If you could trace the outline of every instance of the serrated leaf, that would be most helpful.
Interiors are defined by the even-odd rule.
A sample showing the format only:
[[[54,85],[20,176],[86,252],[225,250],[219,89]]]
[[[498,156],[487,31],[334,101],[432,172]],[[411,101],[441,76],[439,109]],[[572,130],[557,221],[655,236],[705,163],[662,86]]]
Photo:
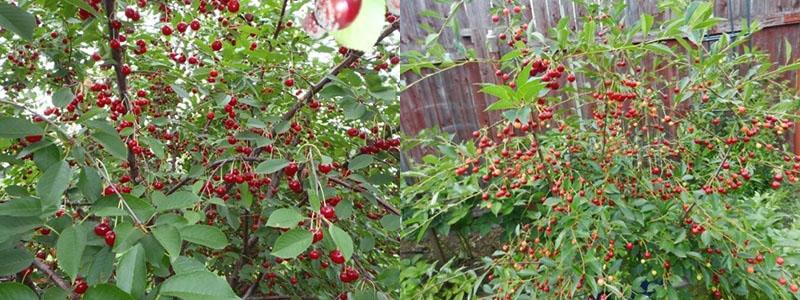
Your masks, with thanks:
[[[30,197],[20,197],[22,198],[12,199],[7,201],[0,204],[0,216],[27,217],[34,216],[38,216],[42,214],[42,208],[39,199],[34,198]]]
[[[177,274],[167,279],[161,286],[158,293],[162,296],[170,296],[184,299],[201,300],[216,300],[239,299],[228,284],[225,279],[208,271],[199,271],[189,273]]]
[[[270,174],[278,171],[289,165],[289,161],[285,159],[270,159],[261,163],[256,167],[255,172],[258,174]]]
[[[37,186],[37,193],[42,201],[42,207],[44,208],[58,206],[62,195],[68,186],[72,175],[72,171],[67,162],[62,160],[57,163],[50,166],[39,179]]]
[[[219,228],[207,225],[196,224],[180,228],[180,234],[184,240],[218,250],[224,248],[228,245],[228,241],[224,233]]]
[[[71,102],[73,98],[73,94],[71,89],[67,87],[62,87],[52,95],[52,104],[57,107],[62,108],[66,106]]]
[[[141,244],[138,243],[123,254],[117,267],[116,272],[116,284],[121,290],[131,294],[132,295],[137,298],[141,297],[144,293],[146,284],[146,277],[147,273],[145,262],[145,251]]]
[[[74,281],[78,273],[81,263],[82,256],[86,245],[87,238],[84,232],[79,230],[74,226],[70,226],[65,229],[58,238],[56,245],[56,253],[59,260],[58,266]]]
[[[42,128],[27,120],[11,117],[0,117],[0,138],[20,138],[30,136],[42,135],[44,132]]]
[[[134,300],[135,298],[129,294],[117,287],[111,284],[105,283],[90,287],[83,296],[83,300],[105,300],[109,299],[122,300]]]
[[[30,266],[33,259],[33,255],[27,250],[14,247],[15,248],[11,248],[0,250],[0,276],[12,275]],[[0,297],[1,300],[5,298]]]
[[[164,248],[172,259],[174,259],[180,256],[182,240],[180,233],[174,226],[167,224],[163,224],[153,228],[153,233],[155,238]]]
[[[102,145],[105,150],[115,157],[122,160],[127,160],[128,150],[126,146],[122,141],[119,135],[109,133],[101,131],[98,131],[92,134],[92,138]]]
[[[187,191],[178,191],[166,197],[153,198],[153,203],[157,208],[157,212],[163,212],[168,210],[190,208],[196,203],[200,201],[200,197],[191,192]]]
[[[272,255],[285,259],[294,258],[303,252],[311,245],[313,237],[312,233],[304,229],[297,228],[288,231],[280,235],[276,240],[272,248]]]
[[[368,166],[373,163],[374,159],[372,155],[362,154],[351,159],[347,166],[349,170],[357,170]]]
[[[102,182],[100,177],[98,173],[92,168],[87,166],[82,168],[81,173],[79,177],[78,183],[78,187],[83,195],[91,202],[95,202],[99,197],[102,191]]]
[[[11,31],[28,41],[32,40],[36,25],[35,18],[28,12],[14,5],[7,3],[0,3],[0,27]]]
[[[266,226],[278,228],[293,228],[297,226],[299,222],[305,218],[294,209],[288,208],[281,208],[283,209],[278,209],[272,212],[266,224]]]
[[[5,282],[0,284],[0,299],[26,300],[38,300],[36,293],[27,286],[23,284],[15,282]]]

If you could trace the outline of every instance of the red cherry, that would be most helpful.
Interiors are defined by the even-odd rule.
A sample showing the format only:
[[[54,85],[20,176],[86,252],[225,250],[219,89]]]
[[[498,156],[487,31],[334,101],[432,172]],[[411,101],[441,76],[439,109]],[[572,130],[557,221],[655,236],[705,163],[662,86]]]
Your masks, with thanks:
[[[293,192],[297,193],[301,193],[302,191],[302,186],[300,182],[296,180],[293,180],[289,182],[289,187]]]
[[[337,249],[330,252],[329,257],[331,261],[337,264],[341,264],[345,262],[345,259],[340,250]]]
[[[355,128],[351,128],[347,130],[347,135],[352,138],[358,136],[360,133],[361,132],[357,129]]]
[[[164,25],[161,29],[161,33],[166,36],[170,36],[171,35],[173,31],[171,27],[168,25]]]
[[[778,266],[782,266],[784,263],[784,259],[781,257],[777,257],[776,259],[776,263]]]
[[[176,27],[179,32],[182,33],[183,33],[188,29],[189,25],[187,23],[183,22],[179,22]]]
[[[359,273],[354,268],[350,267],[345,267],[340,274],[339,277],[341,281],[347,283],[352,282],[358,279],[359,277]]]
[[[632,250],[634,246],[633,243],[629,242],[627,242],[625,248],[626,246],[626,250],[630,251]]]
[[[209,120],[213,120],[215,118],[215,114],[212,110],[212,112],[208,112],[206,116],[207,119]]]
[[[319,251],[315,250],[313,250],[309,252],[309,258],[313,260],[316,260],[320,258],[320,254]]]
[[[95,226],[94,231],[96,235],[103,237],[108,233],[111,229],[109,225],[105,223],[99,223],[99,224]]]
[[[294,162],[290,162],[283,170],[285,175],[288,177],[292,177],[297,173],[298,169],[299,169],[297,164]]]
[[[231,0],[230,2],[229,0],[227,7],[228,7],[228,11],[232,13],[236,13],[239,11],[240,7],[239,1],[237,0]]]
[[[30,143],[35,143],[40,141],[43,137],[42,135],[33,135],[31,136],[27,136],[26,135],[25,140]]]
[[[39,229],[39,233],[43,235],[49,235],[51,231],[51,229],[46,227],[43,227]]]
[[[323,233],[321,230],[317,230],[313,232],[313,243],[316,243],[322,240],[323,238]]]
[[[319,172],[324,173],[322,174],[327,174],[332,170],[332,166],[329,164],[321,164],[317,166],[319,167],[318,168]]]
[[[200,29],[201,25],[199,21],[197,20],[193,20],[190,24],[190,28],[194,31],[196,31]]]
[[[324,28],[330,31],[338,30],[346,28],[356,19],[362,5],[362,0],[317,0],[315,14],[317,22]]]
[[[216,40],[212,43],[211,47],[213,51],[220,51],[222,48],[222,42],[218,40]]]
[[[82,279],[78,279],[80,280],[76,280],[74,289],[72,290],[77,294],[84,294],[88,288],[88,284]]]
[[[493,15],[491,18],[493,23],[498,23],[500,19],[501,18],[497,15]]]
[[[111,39],[109,43],[111,49],[116,50],[120,48],[121,47],[120,42],[119,40],[115,39]]]
[[[320,210],[320,214],[324,217],[329,220],[336,218],[336,213],[334,207],[329,205],[324,205]]]
[[[111,231],[107,232],[104,237],[105,241],[105,242],[109,247],[113,247],[115,242],[116,236],[115,232]]]
[[[294,79],[290,78],[289,78],[285,80],[284,81],[284,85],[288,87],[292,87],[293,86],[295,82],[294,83]]]

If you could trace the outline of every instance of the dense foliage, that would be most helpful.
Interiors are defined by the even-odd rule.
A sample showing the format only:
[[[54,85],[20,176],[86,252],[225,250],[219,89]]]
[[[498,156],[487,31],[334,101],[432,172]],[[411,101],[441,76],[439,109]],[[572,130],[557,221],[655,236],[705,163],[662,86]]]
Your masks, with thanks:
[[[403,174],[409,185],[403,188],[405,239],[421,240],[429,230],[442,235],[451,232],[486,233],[499,226],[503,231],[503,245],[481,261],[462,261],[462,269],[450,264],[439,268],[417,257],[404,261],[410,268],[401,278],[425,283],[403,286],[403,294],[428,298],[449,297],[456,294],[496,298],[691,299],[705,298],[790,299],[796,297],[800,278],[800,228],[796,225],[799,215],[786,207],[796,207],[795,184],[800,177],[800,156],[793,155],[786,137],[796,121],[800,100],[783,82],[783,73],[799,68],[796,62],[776,66],[767,55],[747,47],[748,38],[758,30],[758,23],[748,24],[737,34],[721,34],[717,41],[704,43],[704,37],[721,19],[713,16],[711,2],[661,1],[660,7],[672,18],[656,24],[652,16],[643,15],[635,26],[623,26],[624,4],[587,5],[588,15],[580,20],[581,29],[569,28],[566,18],[545,37],[529,30],[514,1],[504,2],[493,10],[498,38],[512,47],[495,63],[499,84],[485,83],[481,91],[498,99],[488,109],[502,111],[503,120],[473,133],[474,140],[455,144],[451,135],[428,131],[404,141],[404,148],[419,147],[433,151]],[[403,53],[420,68],[442,68],[427,72],[439,72],[454,64],[423,64],[440,59],[435,53]]]
[[[395,295],[399,286],[396,254],[399,228],[397,162],[399,107],[396,94],[398,26],[397,1],[357,0],[358,6],[341,6],[344,1],[216,0],[153,1],[141,0],[22,0],[0,4],[0,86],[0,299],[63,299],[67,297],[93,299],[237,299],[241,297],[371,299]],[[317,23],[324,14],[332,14],[335,25]],[[335,23],[341,14],[347,22]]]

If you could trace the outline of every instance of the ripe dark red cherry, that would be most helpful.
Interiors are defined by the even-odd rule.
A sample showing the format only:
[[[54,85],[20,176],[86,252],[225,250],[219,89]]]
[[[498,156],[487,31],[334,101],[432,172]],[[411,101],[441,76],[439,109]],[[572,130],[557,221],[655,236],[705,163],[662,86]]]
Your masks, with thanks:
[[[115,243],[116,236],[115,232],[111,231],[110,231],[106,233],[104,237],[105,242],[109,247],[113,247]]]
[[[324,173],[322,174],[327,174],[332,170],[332,166],[329,164],[320,164],[318,167],[319,172]]]
[[[211,47],[213,51],[220,51],[222,48],[222,42],[218,40],[216,40],[212,43]]]
[[[295,82],[294,83],[294,79],[290,78],[289,78],[285,80],[284,81],[284,85],[288,87],[292,87],[293,86]]]
[[[297,172],[299,168],[297,164],[294,162],[290,162],[283,170],[285,175],[288,177],[293,177]]]
[[[340,250],[337,249],[330,252],[329,257],[331,260],[333,262],[337,264],[341,264],[345,262],[345,259]]]
[[[336,213],[334,207],[330,205],[324,205],[320,210],[320,214],[324,217],[329,220],[336,218]]]
[[[110,226],[106,223],[99,223],[99,224],[95,226],[94,231],[96,235],[103,237],[111,230]]]
[[[351,267],[345,267],[340,274],[339,277],[341,281],[347,283],[352,282],[358,279],[359,275],[358,271]]]
[[[230,2],[229,0],[227,7],[229,12],[233,13],[237,13],[238,12],[240,8],[240,4],[238,0],[231,0]]]
[[[27,142],[31,143],[35,143],[41,141],[41,140],[43,136],[41,135],[34,135],[30,136],[26,136],[25,139]]]
[[[161,29],[161,33],[166,36],[170,36],[171,35],[173,31],[171,27],[168,25],[164,25]]]
[[[74,289],[72,290],[77,294],[84,294],[88,288],[88,284],[83,279],[79,279],[77,280],[76,280]]]
[[[293,192],[297,193],[301,193],[302,191],[302,186],[300,182],[296,180],[291,180],[289,183],[289,187]]]
[[[316,243],[322,240],[323,238],[323,233],[321,230],[317,230],[313,232],[313,243]]]
[[[312,260],[316,260],[320,258],[320,254],[319,251],[315,250],[313,250],[309,252],[309,258]]]
[[[357,17],[362,5],[362,0],[317,0],[315,14],[317,22],[324,28],[330,31],[338,30],[347,28]]]
[[[190,28],[194,31],[196,31],[200,29],[201,25],[199,21],[197,20],[193,20],[190,24]]]

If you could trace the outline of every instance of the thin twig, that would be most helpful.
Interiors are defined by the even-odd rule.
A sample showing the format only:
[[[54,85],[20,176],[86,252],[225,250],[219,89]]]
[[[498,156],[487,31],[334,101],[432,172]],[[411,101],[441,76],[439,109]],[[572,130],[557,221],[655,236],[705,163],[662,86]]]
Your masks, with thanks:
[[[47,275],[49,279],[62,289],[70,294],[71,299],[79,299],[78,295],[74,293],[72,289],[70,284],[68,283],[51,269],[45,262],[38,258],[34,258],[33,265]]]

